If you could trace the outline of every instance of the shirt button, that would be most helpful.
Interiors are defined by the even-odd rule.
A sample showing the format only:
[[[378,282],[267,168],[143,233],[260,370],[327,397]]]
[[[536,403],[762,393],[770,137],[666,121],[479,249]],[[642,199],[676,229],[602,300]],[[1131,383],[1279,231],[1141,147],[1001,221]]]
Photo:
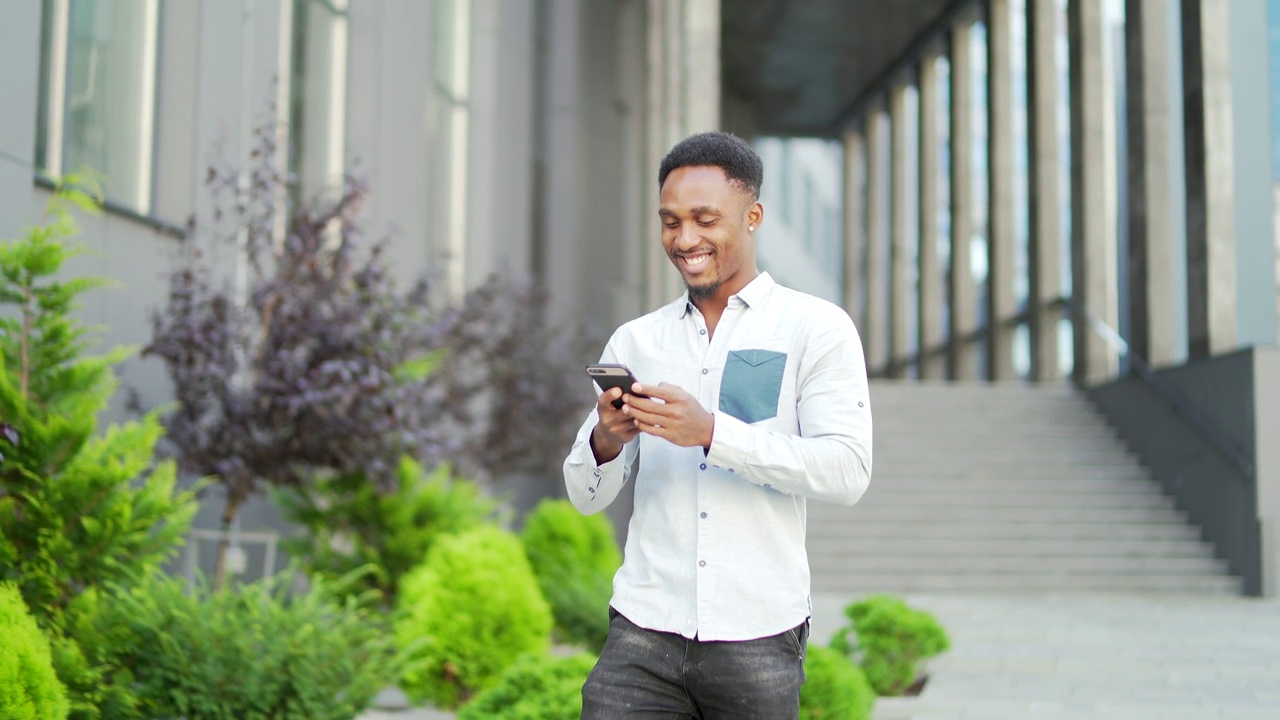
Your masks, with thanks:
[[[706,561],[704,560],[699,562],[699,566],[701,567],[705,567],[706,563]]]
[[[596,490],[595,487],[588,487],[589,492],[593,494],[597,491]]]
[[[709,371],[707,368],[703,368],[701,372],[705,375],[709,373]]]
[[[700,470],[705,470],[707,469],[707,465],[705,463],[701,463],[703,464],[700,464]]]
[[[704,519],[708,516],[706,512],[702,512],[700,515],[700,517]]]

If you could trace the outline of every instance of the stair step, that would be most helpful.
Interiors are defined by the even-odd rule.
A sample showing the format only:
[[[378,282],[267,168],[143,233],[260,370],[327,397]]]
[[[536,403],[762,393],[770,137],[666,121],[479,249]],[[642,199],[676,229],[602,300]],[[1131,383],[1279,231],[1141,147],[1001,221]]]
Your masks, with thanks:
[[[1083,509],[1071,507],[1030,507],[1008,508],[967,507],[893,506],[868,508],[860,512],[856,505],[850,512],[853,523],[872,516],[882,521],[923,522],[977,521],[1016,524],[1038,524],[1058,522],[1099,523],[1126,522],[1166,522],[1184,519],[1178,511],[1160,507],[1104,507]],[[812,518],[811,525],[823,522],[823,518]]]
[[[963,539],[947,538],[879,538],[871,537],[855,539],[829,537],[825,538],[810,538],[806,544],[812,559],[821,557],[843,562],[846,558],[885,554],[901,557],[921,556],[938,558],[974,556],[1036,558],[1097,557],[1177,557],[1211,559],[1213,555],[1205,544],[1194,539],[1155,539],[1033,538],[1010,542],[1006,539],[980,538]]]
[[[1051,523],[1027,523],[975,521],[963,522],[955,520],[907,525],[900,521],[874,516],[853,521],[823,522],[810,518],[808,525],[808,536],[811,541],[832,538],[855,540],[868,537],[889,538],[999,539],[1020,542],[1037,539],[1068,540],[1199,540],[1199,531],[1182,521],[1175,521],[1126,524],[1070,521]]]
[[[1036,492],[973,492],[963,491],[931,492],[913,492],[895,488],[879,489],[873,485],[855,507],[865,512],[872,508],[911,507],[932,506],[945,512],[957,507],[1011,510],[1022,508],[1041,508],[1045,507],[1072,508],[1087,511],[1097,508],[1117,508],[1122,507],[1175,509],[1172,499],[1157,492],[1141,488],[1136,492],[1082,493]]]
[[[930,494],[962,491],[968,493],[1036,494],[1045,493],[1078,494],[1096,493],[1101,494],[1114,494],[1141,493],[1163,495],[1160,487],[1148,479],[1140,477],[1117,479],[1082,477],[1062,479],[1056,478],[1002,478],[988,477],[953,479],[941,479],[930,477],[893,476],[887,479],[873,477],[872,483],[867,492],[867,498],[878,492],[896,492]],[[821,505],[835,509],[848,509],[837,506]]]
[[[1032,592],[1156,592],[1164,594],[1171,592],[1185,592],[1223,594],[1240,594],[1241,588],[1240,579],[1224,575],[1126,574],[1055,575],[981,574],[868,573],[864,574],[814,574],[813,592],[844,593],[854,597],[879,592],[906,593],[923,592],[1023,591]]]
[[[1064,464],[1030,466],[1020,467],[1020,463],[999,463],[988,461],[966,463],[956,462],[934,462],[921,460],[909,461],[905,460],[881,462],[880,458],[875,458],[872,479],[873,484],[899,477],[969,480],[988,477],[999,478],[1022,477],[1038,479],[1069,479],[1082,476],[1111,480],[1140,479],[1146,476],[1141,466],[1135,464]]]
[[[873,381],[870,392],[875,428],[874,467],[871,487],[863,500],[852,508],[809,502],[808,543],[814,590],[846,593],[960,591],[1240,593],[1241,581],[1229,575],[1212,550],[1091,403],[1066,383],[1047,384],[914,381]]]
[[[1216,575],[1224,569],[1223,563],[1212,558],[1196,557],[1035,557],[943,556],[939,557],[871,553],[857,557],[833,557],[820,554],[810,559],[812,572],[839,572],[859,574],[894,573],[910,572],[928,574],[956,572],[994,574],[1049,575],[1067,574],[1099,575],[1103,574]]]
[[[873,455],[875,461],[897,464],[904,462],[953,463],[967,464],[989,462],[995,464],[1009,463],[1043,465],[1067,465],[1073,467],[1083,464],[1094,465],[1123,465],[1129,467],[1142,467],[1136,457],[1122,448],[1104,445],[1050,448],[1029,448],[1017,446],[970,446],[966,448],[940,448],[932,446],[910,446],[876,442]]]

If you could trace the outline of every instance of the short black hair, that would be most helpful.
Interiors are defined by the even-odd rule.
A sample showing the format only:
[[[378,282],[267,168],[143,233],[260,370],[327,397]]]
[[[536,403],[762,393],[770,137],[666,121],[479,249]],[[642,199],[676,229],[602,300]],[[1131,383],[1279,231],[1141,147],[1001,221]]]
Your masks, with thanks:
[[[695,134],[676,144],[661,161],[659,172],[659,188],[663,185],[671,172],[682,167],[708,166],[721,167],[730,182],[749,194],[754,201],[758,199],[763,177],[763,161],[747,142],[731,133],[717,131]]]

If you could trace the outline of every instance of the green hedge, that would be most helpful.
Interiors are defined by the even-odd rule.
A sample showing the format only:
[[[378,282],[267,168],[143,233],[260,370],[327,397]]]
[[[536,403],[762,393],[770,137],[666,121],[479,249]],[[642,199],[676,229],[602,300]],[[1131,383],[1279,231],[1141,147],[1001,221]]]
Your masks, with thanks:
[[[414,702],[430,701],[443,708],[454,708],[490,684],[522,654],[548,650],[553,615],[536,582],[519,538],[495,526],[483,526],[455,536],[439,537],[423,565],[408,575],[401,585],[396,635],[403,647],[419,644],[413,655],[413,667],[405,673],[400,686]]]
[[[480,693],[462,708],[458,715],[458,720],[578,720],[582,707],[581,690],[597,659],[588,653],[564,657],[553,657],[546,655],[527,655],[521,658],[501,676],[495,684]]]
[[[604,514],[585,516],[566,500],[548,500],[542,501],[527,517],[522,535],[528,557],[541,589],[551,606],[557,626],[564,641],[581,645],[597,653],[603,648],[609,627],[608,605],[612,595],[612,580],[622,560],[615,538],[613,526]]]
[[[367,708],[376,694],[396,681],[403,659],[382,616],[362,607],[342,589],[319,579],[304,593],[291,593],[295,574],[287,572],[269,580],[212,592],[202,586],[189,593],[185,579],[157,575],[139,586],[102,596],[94,621],[100,637],[113,638],[112,644],[129,647],[119,658],[120,666],[131,669],[142,717],[196,720],[352,720]]]
[[[805,661],[806,682],[801,689],[800,720],[869,720],[876,699],[876,695],[862,670],[851,662],[848,657],[836,650],[827,647],[810,645]]]
[[[944,630],[931,613],[911,608],[901,599],[885,595],[875,595],[850,605],[844,611],[852,624],[837,633],[831,643],[832,647],[852,658],[861,666],[873,688],[882,696],[902,695],[917,681],[921,662],[949,649],[949,640]]]
[[[16,587],[11,582],[0,583],[0,720],[62,720],[68,716],[69,705],[65,690],[56,676],[52,663],[49,641],[37,626]]]

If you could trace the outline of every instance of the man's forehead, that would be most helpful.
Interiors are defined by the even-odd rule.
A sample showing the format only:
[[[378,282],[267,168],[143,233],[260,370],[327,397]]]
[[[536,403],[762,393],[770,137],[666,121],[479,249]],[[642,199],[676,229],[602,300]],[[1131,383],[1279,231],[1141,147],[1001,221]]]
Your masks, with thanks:
[[[728,177],[724,169],[718,166],[687,166],[671,171],[660,189],[660,208],[674,208],[678,205],[684,209],[695,208],[714,208],[719,212],[749,199],[749,193],[740,184],[733,181]]]

